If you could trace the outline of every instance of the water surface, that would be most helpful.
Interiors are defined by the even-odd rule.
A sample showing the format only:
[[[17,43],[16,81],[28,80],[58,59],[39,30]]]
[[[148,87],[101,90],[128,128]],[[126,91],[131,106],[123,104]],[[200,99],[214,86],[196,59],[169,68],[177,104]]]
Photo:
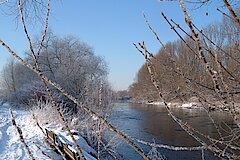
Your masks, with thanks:
[[[199,146],[201,145],[197,142],[175,123],[172,119],[168,114],[164,106],[151,105],[141,104],[121,103],[117,103],[113,109],[113,111],[109,119],[117,128],[123,131],[132,137],[140,139],[145,141],[152,142],[177,146]],[[217,131],[209,117],[209,116],[204,109],[192,109],[176,108],[172,108],[172,110],[176,116],[180,118],[185,122],[200,130],[204,133],[216,138],[218,137]],[[169,159],[184,159],[188,160],[193,159],[201,159],[201,151],[194,151],[190,152],[186,151],[181,151],[177,152],[164,149],[159,149],[160,153],[165,155]],[[130,159],[135,160],[142,159],[131,147],[124,143],[121,146],[121,151],[125,159]],[[233,123],[229,116],[225,113],[217,112],[212,112],[210,115],[212,116],[217,124],[224,126],[222,122],[226,122],[227,124],[232,125]],[[215,157],[213,157],[211,153],[205,151],[205,159],[218,159]],[[152,148],[138,143],[139,146],[147,153]]]

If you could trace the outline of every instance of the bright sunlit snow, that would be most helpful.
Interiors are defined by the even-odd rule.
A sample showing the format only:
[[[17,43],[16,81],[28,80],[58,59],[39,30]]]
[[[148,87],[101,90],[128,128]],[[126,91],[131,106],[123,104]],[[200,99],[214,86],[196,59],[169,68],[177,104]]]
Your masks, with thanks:
[[[43,151],[55,159],[63,159],[59,155],[52,151],[52,149],[46,144],[45,139],[43,134],[34,121],[30,112],[19,110],[13,110],[13,112],[17,125],[22,129],[24,138],[32,153],[35,159],[42,160],[50,159],[42,154],[42,150]],[[10,106],[6,103],[0,106],[0,160],[28,160],[29,158],[24,148],[19,139],[18,133],[15,129],[11,124],[9,117],[8,112]],[[75,136],[75,137],[79,143],[83,150],[85,157],[89,160],[96,159],[87,153],[96,154],[96,151],[91,148],[83,138],[79,136]],[[50,124],[47,126],[51,126],[51,130],[55,132],[63,138],[68,142],[72,144],[70,137],[66,132],[60,132],[60,129]],[[41,150],[38,148],[40,146]]]

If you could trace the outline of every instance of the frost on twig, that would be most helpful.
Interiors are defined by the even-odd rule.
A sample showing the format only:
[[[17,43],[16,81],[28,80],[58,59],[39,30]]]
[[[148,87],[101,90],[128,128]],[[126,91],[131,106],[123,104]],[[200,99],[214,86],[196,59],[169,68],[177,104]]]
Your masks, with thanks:
[[[11,120],[12,125],[14,126],[18,133],[18,135],[22,144],[26,150],[27,152],[27,153],[32,160],[36,160],[35,159],[32,154],[32,153],[29,148],[29,147],[26,143],[23,136],[21,128],[20,129],[17,125],[11,109],[10,107],[9,111],[9,115]]]
[[[148,152],[148,158],[151,160],[167,160],[167,158],[159,152],[155,146],[152,146],[151,150]]]

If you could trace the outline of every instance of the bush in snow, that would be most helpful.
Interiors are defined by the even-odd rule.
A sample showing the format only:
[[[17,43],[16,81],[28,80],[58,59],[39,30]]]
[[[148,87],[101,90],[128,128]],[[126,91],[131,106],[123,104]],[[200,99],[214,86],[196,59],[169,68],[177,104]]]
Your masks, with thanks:
[[[99,120],[96,118],[87,116],[80,112],[72,119],[71,123],[70,121],[70,126],[76,130],[85,138],[89,145],[97,151],[98,149],[98,143],[100,142],[100,154],[101,159],[122,159],[122,156],[118,153],[117,148],[122,142],[122,140],[117,136],[110,132],[106,126],[102,124],[101,124],[99,128]],[[99,131],[100,133],[100,141],[99,140]]]
[[[148,158],[151,160],[167,160],[167,158],[159,152],[158,152],[156,147],[151,147],[153,148],[149,151],[148,156]]]
[[[113,136],[113,132],[112,134],[105,125],[101,124],[99,129],[99,120],[96,118],[89,117],[89,116],[83,113],[78,110],[77,114],[73,112],[72,111],[72,110],[63,103],[59,103],[60,110],[64,115],[66,122],[70,128],[71,129],[76,130],[87,142],[91,147],[97,151],[98,149],[98,143],[100,142],[100,155],[101,159],[122,159],[121,155],[118,152],[116,148],[121,142],[120,138],[117,135]],[[61,124],[61,122],[59,118],[59,115],[56,110],[52,105],[50,101],[46,101],[40,100],[35,103],[31,103],[31,109],[33,113],[34,113],[38,120],[41,125],[52,124]],[[99,139],[99,130],[100,132],[100,141]]]
[[[30,106],[33,113],[34,113],[38,120],[40,124],[50,124],[48,123],[55,124],[60,124],[59,114],[57,112],[55,108],[54,109],[50,101],[44,101],[40,100],[35,103],[32,103]]]

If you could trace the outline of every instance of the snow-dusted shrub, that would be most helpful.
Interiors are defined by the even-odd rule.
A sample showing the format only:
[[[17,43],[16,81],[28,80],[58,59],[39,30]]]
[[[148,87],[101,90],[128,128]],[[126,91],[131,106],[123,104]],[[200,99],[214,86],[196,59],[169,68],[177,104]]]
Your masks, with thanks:
[[[100,125],[100,129],[98,126],[99,120],[96,118],[89,117],[89,116],[83,113],[82,113],[79,109],[77,114],[70,109],[70,107],[65,107],[67,106],[63,103],[59,103],[60,110],[64,115],[65,122],[67,123],[70,128],[71,129],[76,130],[86,141],[91,147],[97,151],[98,149],[98,142],[100,142],[100,147],[100,152],[102,159],[122,159],[121,155],[117,151],[116,147],[122,142],[119,137],[115,135],[115,136],[111,133],[105,125]],[[48,100],[46,101],[40,100],[36,102],[31,104],[31,109],[37,118],[39,123],[42,125],[51,124],[61,124],[61,122],[59,118],[59,114],[57,113],[56,108],[53,108],[52,103]],[[100,131],[100,141],[99,140],[99,129]]]
[[[36,101],[41,100],[46,101],[46,94],[44,89],[40,82],[34,82],[30,84],[27,84],[23,86],[19,89],[11,94],[7,100],[12,104],[12,105],[17,106],[31,107],[30,103],[31,104]]]
[[[59,114],[58,113],[55,107],[54,109],[51,102],[47,100],[47,101],[40,100],[35,103],[32,103],[30,107],[31,107],[31,111],[34,113],[38,120],[40,124],[50,124],[48,123],[55,124],[60,124]]]
[[[114,136],[110,134],[110,135],[106,136],[109,137],[105,140],[103,140],[101,152],[101,157],[102,159],[106,159],[110,160],[112,159],[117,160],[115,159],[119,160],[123,159],[122,155],[119,153],[118,152],[117,148],[122,142],[119,136],[116,135]]]
[[[108,160],[115,159],[122,159],[122,156],[118,153],[117,146],[119,146],[122,142],[122,140],[118,136],[114,134],[110,131],[108,129],[104,124],[101,124],[99,128],[99,122],[98,118],[94,117],[90,117],[80,112],[78,112],[78,114],[74,116],[71,120],[69,124],[72,128],[78,131],[81,135],[81,136],[85,138],[89,145],[97,151],[98,149],[98,143],[100,142],[100,154],[101,159],[110,159]],[[100,141],[99,140],[99,132],[100,134]]]
[[[158,151],[156,147],[151,147],[153,148],[149,151],[148,156],[148,158],[151,160],[167,160],[167,158]]]

